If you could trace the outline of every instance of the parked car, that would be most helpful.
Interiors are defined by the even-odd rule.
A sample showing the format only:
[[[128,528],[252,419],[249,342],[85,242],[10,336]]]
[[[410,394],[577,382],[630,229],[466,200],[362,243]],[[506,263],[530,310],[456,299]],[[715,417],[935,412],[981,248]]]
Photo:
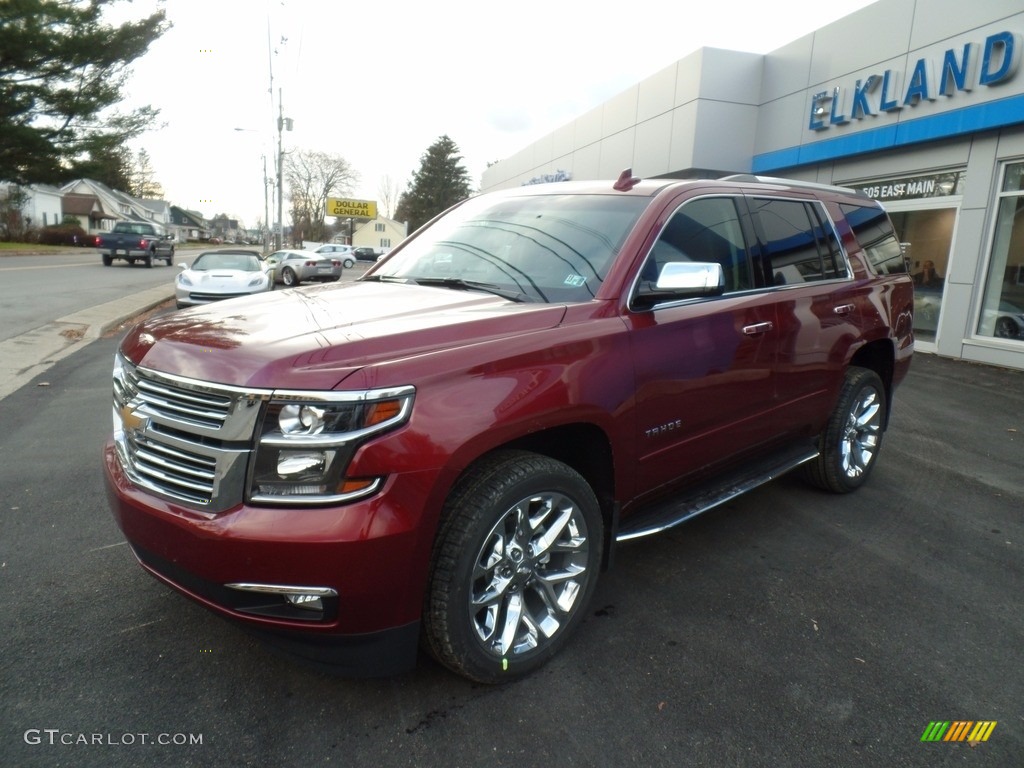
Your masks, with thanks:
[[[282,283],[286,286],[293,287],[305,281],[336,281],[340,279],[343,271],[342,260],[327,254],[319,254],[312,251],[296,250],[281,250],[270,254],[266,259],[267,264],[273,269],[273,278],[276,283]]]
[[[190,265],[186,263],[181,264],[182,271],[176,279],[175,294],[177,307],[182,308],[272,290],[273,284],[269,268],[256,251],[236,250],[219,250],[200,253]]]
[[[353,254],[357,260],[364,261],[370,261],[374,262],[378,260],[382,254],[381,252],[371,247],[356,247],[353,252]]]
[[[1024,339],[1024,309],[1008,301],[1002,300],[995,310],[985,309],[982,316],[982,332],[999,338],[1018,339]]]
[[[670,529],[792,469],[822,489],[842,494],[861,488],[878,464],[893,398],[913,359],[913,286],[892,224],[879,202],[849,189],[747,175],[719,180],[639,180],[626,171],[618,180],[530,185],[469,198],[416,232],[358,280],[323,291],[280,291],[209,312],[200,328],[155,316],[126,333],[112,369],[114,427],[104,450],[106,485],[114,517],[143,568],[204,606],[304,655],[329,660],[348,674],[394,673],[416,664],[418,643],[453,671],[485,684],[509,681],[534,671],[565,647],[620,543]],[[903,493],[895,471],[876,495]],[[837,511],[822,495],[823,513]]]
[[[325,254],[329,255],[333,258],[340,258],[345,269],[354,267],[355,263],[355,258],[353,255],[353,247],[350,245],[336,244],[324,244],[314,249],[313,253]]]

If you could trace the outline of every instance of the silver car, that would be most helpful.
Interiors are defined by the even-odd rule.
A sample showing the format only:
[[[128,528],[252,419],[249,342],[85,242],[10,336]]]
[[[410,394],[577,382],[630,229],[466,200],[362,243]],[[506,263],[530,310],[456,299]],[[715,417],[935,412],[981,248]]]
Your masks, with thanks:
[[[182,270],[175,282],[175,297],[178,308],[209,303],[215,301],[272,290],[273,286],[271,275],[258,252],[239,250],[202,251],[190,264],[184,263],[180,265]]]
[[[337,281],[342,277],[343,263],[341,258],[328,254],[319,254],[311,251],[299,250],[281,250],[270,254],[265,261],[273,270],[273,280],[289,287],[297,286],[304,281]]]
[[[334,258],[340,258],[344,268],[349,269],[355,266],[356,259],[353,253],[353,246],[341,244],[324,244],[314,249],[314,253],[330,255]]]

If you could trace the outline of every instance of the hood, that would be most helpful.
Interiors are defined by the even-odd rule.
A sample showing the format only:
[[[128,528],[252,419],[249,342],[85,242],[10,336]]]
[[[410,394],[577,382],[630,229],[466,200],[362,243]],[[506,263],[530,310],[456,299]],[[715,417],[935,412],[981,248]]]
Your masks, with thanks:
[[[131,362],[163,372],[211,382],[254,388],[329,389],[364,366],[427,354],[471,343],[496,340],[557,326],[566,312],[563,305],[515,303],[499,297],[473,291],[371,282],[359,282],[297,288],[224,301],[150,319],[130,330],[120,347]]]

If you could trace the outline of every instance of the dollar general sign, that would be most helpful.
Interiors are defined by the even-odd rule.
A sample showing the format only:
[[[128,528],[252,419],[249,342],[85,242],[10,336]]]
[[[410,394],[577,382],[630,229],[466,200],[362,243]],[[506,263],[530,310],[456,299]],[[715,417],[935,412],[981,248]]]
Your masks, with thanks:
[[[343,217],[364,218],[373,219],[377,217],[376,205],[376,201],[356,200],[349,199],[327,198],[327,215],[332,216]]]

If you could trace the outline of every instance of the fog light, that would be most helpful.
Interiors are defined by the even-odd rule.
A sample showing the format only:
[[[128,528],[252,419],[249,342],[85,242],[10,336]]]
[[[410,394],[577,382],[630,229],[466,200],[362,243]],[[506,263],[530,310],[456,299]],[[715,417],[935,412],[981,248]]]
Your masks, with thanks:
[[[284,594],[286,602],[297,608],[321,612],[323,611],[323,602],[321,596],[310,594]]]

